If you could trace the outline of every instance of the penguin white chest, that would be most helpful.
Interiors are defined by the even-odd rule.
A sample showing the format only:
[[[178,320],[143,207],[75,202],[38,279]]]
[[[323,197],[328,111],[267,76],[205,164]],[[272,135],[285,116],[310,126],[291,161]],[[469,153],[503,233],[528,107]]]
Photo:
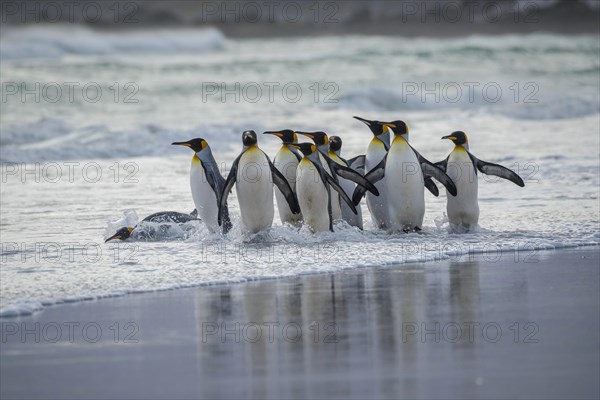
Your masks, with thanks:
[[[454,225],[461,225],[468,228],[478,223],[479,214],[478,197],[478,182],[477,177],[473,163],[466,150],[462,147],[456,147],[448,157],[446,172],[455,184],[457,189],[457,196],[452,196],[447,193],[447,211],[449,222]]]
[[[304,159],[298,164],[296,188],[298,200],[304,221],[311,229],[314,232],[328,231],[330,227],[330,217],[328,209],[329,196],[326,187],[314,165],[308,160]]]
[[[387,186],[386,188],[385,180],[382,180],[374,184],[381,195],[376,196],[370,192],[367,192],[366,199],[367,206],[371,214],[371,218],[374,225],[383,229],[387,229],[389,221]],[[368,172],[380,163],[382,159],[386,156],[387,152],[383,143],[380,139],[374,138],[371,141],[367,149],[365,163],[365,171]]]
[[[277,154],[274,160],[275,168],[282,173],[290,185],[291,189],[295,192],[296,184],[296,173],[299,162],[296,156],[286,147],[282,147]],[[277,203],[279,215],[283,223],[291,223],[293,224],[297,222],[301,219],[301,214],[293,214],[285,197],[279,188],[275,187],[275,195]]]
[[[277,170],[281,172],[286,179],[290,185],[293,191],[296,185],[296,171],[299,163],[298,159],[290,149],[284,148],[280,149],[276,155],[274,160],[274,164]]]
[[[405,140],[400,137],[396,137],[390,149],[386,163],[385,174],[385,179],[388,195],[388,208],[391,225],[391,229],[396,231],[406,229],[420,228],[422,225],[425,211],[424,190],[424,182],[421,167],[415,153]]]
[[[217,196],[213,189],[210,185],[203,167],[197,156],[192,157],[190,176],[190,183],[193,200],[198,214],[211,233],[218,232],[219,228],[217,220],[218,210]]]
[[[255,147],[253,147],[244,152],[239,161],[236,179],[236,189],[243,228],[246,233],[256,233],[271,227],[274,215],[273,194],[273,185],[269,163],[267,158],[261,150]]]

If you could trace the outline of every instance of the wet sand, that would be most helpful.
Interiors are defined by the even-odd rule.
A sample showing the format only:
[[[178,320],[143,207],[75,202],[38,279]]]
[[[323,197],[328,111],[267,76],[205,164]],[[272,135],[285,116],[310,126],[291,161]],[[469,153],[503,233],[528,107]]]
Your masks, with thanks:
[[[459,260],[358,269],[335,273],[143,294],[51,307],[33,316],[1,320],[2,329],[0,397],[4,398],[484,398],[598,398],[600,366],[599,311],[599,247],[514,254],[466,256]]]

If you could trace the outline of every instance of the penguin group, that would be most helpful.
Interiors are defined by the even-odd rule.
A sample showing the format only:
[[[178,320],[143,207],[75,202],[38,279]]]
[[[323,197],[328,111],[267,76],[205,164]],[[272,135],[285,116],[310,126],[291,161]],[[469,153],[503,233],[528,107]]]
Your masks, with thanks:
[[[227,234],[232,227],[228,204],[229,195],[235,186],[239,205],[241,230],[246,234],[253,234],[270,229],[274,219],[274,196],[282,223],[298,227],[305,225],[313,232],[333,231],[335,222],[341,221],[363,230],[363,221],[361,203],[364,197],[375,228],[391,232],[419,232],[422,228],[425,211],[425,188],[436,197],[440,193],[434,180],[445,187],[447,195],[447,214],[451,229],[456,232],[470,231],[478,225],[479,217],[477,172],[507,179],[523,188],[524,182],[515,172],[503,166],[480,160],[470,152],[467,135],[460,130],[442,137],[453,142],[454,148],[444,160],[434,163],[423,157],[409,142],[409,130],[407,124],[400,120],[385,122],[354,117],[368,127],[373,136],[364,154],[348,159],[342,156],[342,138],[319,131],[309,132],[287,129],[263,133],[280,138],[281,146],[273,160],[258,146],[258,136],[252,129],[242,133],[242,151],[233,162],[226,178],[221,175],[209,145],[203,137],[171,144],[188,147],[194,152],[191,163],[190,182],[192,197],[199,216],[210,232]],[[299,135],[311,140],[300,143]]]

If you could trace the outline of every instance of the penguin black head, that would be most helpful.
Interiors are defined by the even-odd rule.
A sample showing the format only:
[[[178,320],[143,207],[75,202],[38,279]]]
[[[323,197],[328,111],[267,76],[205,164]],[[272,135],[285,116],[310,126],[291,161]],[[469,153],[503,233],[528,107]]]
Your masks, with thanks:
[[[451,140],[454,144],[458,146],[463,145],[468,142],[467,135],[462,131],[456,131],[451,134],[443,137],[441,138],[443,139],[447,139]]]
[[[336,136],[332,136],[329,138],[329,142],[330,150],[336,152],[340,150],[341,150],[342,144],[342,140],[340,137]]]
[[[295,132],[304,136],[308,137],[313,140],[313,141],[317,146],[321,146],[329,143],[329,139],[327,134],[326,133],[321,131],[313,132],[303,132],[297,131]]]
[[[266,131],[262,133],[264,134],[268,134],[278,136],[282,141],[284,143],[288,144],[293,143],[297,143],[297,136],[295,132],[289,129],[284,129],[286,130],[274,131]]]
[[[295,148],[300,150],[303,154],[304,156],[308,156],[314,153],[317,149],[315,145],[316,144],[304,142],[306,143],[292,144],[291,146]]]
[[[393,132],[396,136],[400,136],[407,135],[409,132],[408,128],[405,122],[400,120],[396,120],[389,123],[385,123],[386,125],[390,127]]]
[[[257,143],[257,137],[256,133],[252,130],[248,130],[243,132],[242,137],[243,145],[245,146],[249,146],[256,145]]]
[[[390,124],[384,123],[379,121],[371,120],[364,119],[360,117],[355,116],[352,118],[354,118],[366,124],[369,128],[375,137],[376,136],[377,136],[387,133],[387,129]]]
[[[205,149],[208,145],[208,144],[204,139],[200,138],[196,138],[190,140],[186,142],[173,142],[172,145],[177,145],[189,147],[195,152],[199,152]]]
[[[125,240],[130,237],[132,232],[134,228],[130,227],[124,227],[120,229],[114,234],[114,235],[105,240],[105,243],[114,239]]]

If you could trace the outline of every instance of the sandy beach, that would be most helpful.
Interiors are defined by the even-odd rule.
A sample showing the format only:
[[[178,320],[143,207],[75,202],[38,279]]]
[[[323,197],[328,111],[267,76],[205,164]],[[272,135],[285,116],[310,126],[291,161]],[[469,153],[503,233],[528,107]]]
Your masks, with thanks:
[[[303,275],[291,278],[175,290],[54,306],[32,316],[2,320],[1,375],[1,395],[2,399],[33,398],[410,398],[497,398],[500,392],[506,398],[598,398],[599,362],[599,247],[497,254],[465,255],[457,260],[349,270],[332,274]]]

